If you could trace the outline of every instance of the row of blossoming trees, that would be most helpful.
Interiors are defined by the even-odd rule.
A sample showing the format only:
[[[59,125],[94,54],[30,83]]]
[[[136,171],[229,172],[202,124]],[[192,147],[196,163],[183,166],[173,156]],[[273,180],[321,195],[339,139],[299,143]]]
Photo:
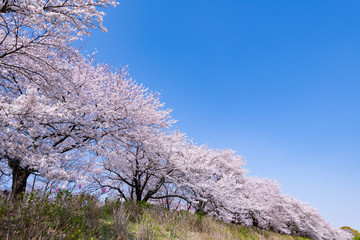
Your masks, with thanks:
[[[284,233],[304,236],[316,239],[352,239],[349,234],[330,225],[310,206],[281,193],[279,185],[270,180],[246,176],[242,157],[227,149],[216,150],[194,143],[179,131],[172,130],[174,121],[170,116],[171,111],[163,106],[157,95],[130,79],[125,69],[114,69],[106,65],[94,63],[91,56],[84,57],[70,44],[84,35],[89,35],[92,28],[98,27],[105,30],[102,24],[103,13],[98,9],[117,4],[112,0],[0,0],[0,182],[2,189],[11,184],[11,195],[14,200],[25,190],[30,178],[36,176],[48,186],[63,183],[71,184],[80,183],[95,191],[106,188],[123,200],[154,202],[160,199],[170,207],[174,205],[189,206],[196,211],[216,216],[224,220],[265,228]]]

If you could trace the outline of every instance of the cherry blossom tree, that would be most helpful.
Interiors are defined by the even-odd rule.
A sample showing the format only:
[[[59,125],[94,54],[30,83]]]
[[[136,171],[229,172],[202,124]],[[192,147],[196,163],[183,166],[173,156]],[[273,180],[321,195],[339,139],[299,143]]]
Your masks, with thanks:
[[[139,129],[131,129],[131,132],[125,134],[111,142],[106,142],[106,146],[100,145],[101,149],[96,152],[99,160],[96,170],[92,175],[97,184],[103,187],[116,190],[120,198],[126,200],[143,201],[145,202],[154,199],[164,198],[168,196],[161,194],[163,189],[176,174],[178,174],[174,163],[178,160],[183,140],[183,135],[178,132],[168,133],[159,126],[164,125],[160,122],[155,126],[146,126],[142,124]]]
[[[110,70],[108,66],[101,65],[95,66],[90,62],[83,61],[77,64],[69,63],[68,68],[68,75],[72,81],[63,81],[62,90],[59,94],[49,95],[31,85],[19,97],[7,98],[3,97],[0,105],[1,111],[0,115],[1,119],[0,133],[2,136],[0,157],[3,161],[7,161],[13,173],[12,193],[16,195],[25,190],[27,176],[35,172],[52,177],[72,179],[78,174],[72,168],[79,169],[79,165],[85,161],[79,161],[90,152],[98,149],[97,144],[104,146],[112,138],[121,138],[125,131],[135,127],[148,126],[158,124],[164,127],[173,121],[168,117],[170,110],[161,110],[162,105],[155,96],[146,89],[127,78],[127,74],[125,68],[121,71]]]
[[[181,192],[182,198],[187,200],[197,212],[209,213],[213,209],[220,210],[223,205],[221,201],[227,192],[227,188],[232,187],[232,180],[235,182],[240,181],[246,172],[244,168],[245,162],[243,157],[236,155],[234,151],[229,149],[217,150],[211,149],[203,145],[201,146],[195,144],[189,141],[182,150],[182,156],[176,163],[176,167],[178,170],[178,175],[172,181],[178,188],[178,192]]]
[[[29,81],[38,84],[37,88],[41,88],[50,92],[61,87],[63,78],[66,78],[66,71],[62,71],[62,59],[78,61],[78,51],[71,47],[70,43],[78,39],[83,35],[90,35],[92,28],[98,27],[103,30],[107,30],[102,25],[104,13],[98,10],[100,7],[115,6],[116,2],[112,0],[28,0],[0,0],[0,87],[7,91],[18,91],[18,87],[22,87],[27,85]],[[52,77],[55,72],[63,77]]]
[[[168,204],[170,199],[176,198],[189,203],[199,212],[206,212],[208,207],[221,206],[220,196],[224,194],[224,187],[229,185],[227,180],[230,175],[239,181],[245,172],[243,157],[237,156],[233,150],[216,150],[210,149],[205,146],[198,146],[187,140],[185,136],[178,132],[169,132],[159,124],[154,125],[158,127],[150,126],[146,128],[143,124],[140,131],[132,131],[108,142],[96,152],[97,162],[98,164],[92,176],[98,185],[102,188],[114,189],[122,199],[127,200],[146,201],[158,199],[164,199]]]
[[[86,1],[78,0],[39,0],[35,1],[21,0],[0,0],[0,81],[1,103],[0,112],[2,137],[0,159],[7,162],[12,171],[13,179],[12,191],[15,196],[23,191],[28,176],[38,170],[39,164],[47,159],[53,159],[44,165],[56,165],[55,169],[62,169],[63,159],[73,159],[71,150],[85,144],[93,139],[92,136],[80,134],[79,124],[75,124],[74,120],[80,117],[75,111],[76,107],[70,106],[69,95],[74,94],[80,84],[73,79],[77,74],[78,65],[83,61],[77,50],[69,44],[83,35],[89,35],[91,28],[97,27],[106,30],[102,25],[104,13],[99,11],[98,7],[115,6],[116,2],[109,0]],[[77,137],[69,137],[69,131],[77,133]],[[65,175],[65,173],[53,172],[49,175]],[[8,174],[7,170],[2,170],[3,175]],[[66,147],[65,142],[73,142]],[[66,152],[67,157],[63,157]]]
[[[233,205],[233,217],[234,221],[245,225],[249,225],[282,233],[305,237],[318,240],[325,239],[337,239],[342,240],[352,239],[350,235],[340,229],[336,228],[324,220],[324,218],[313,208],[307,204],[287,195],[281,193],[280,185],[276,182],[267,179],[255,177],[246,177],[235,199],[230,204],[237,204],[238,206]]]

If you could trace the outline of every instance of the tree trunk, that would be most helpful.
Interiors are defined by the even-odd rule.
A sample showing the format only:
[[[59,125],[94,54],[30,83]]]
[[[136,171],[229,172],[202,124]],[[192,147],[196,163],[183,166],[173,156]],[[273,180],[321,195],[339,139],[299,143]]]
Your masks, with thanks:
[[[204,212],[205,208],[205,207],[207,203],[203,201],[199,201],[195,206],[195,212],[201,214],[206,214],[205,210]]]
[[[21,198],[22,194],[24,191],[25,193],[27,180],[31,172],[27,169],[20,166],[20,160],[13,160],[13,159],[8,161],[8,164],[12,170],[12,189],[11,196],[13,199],[17,199]]]
[[[142,192],[140,188],[142,186],[137,186],[135,190],[136,196],[136,201],[139,202],[143,200],[142,197]]]

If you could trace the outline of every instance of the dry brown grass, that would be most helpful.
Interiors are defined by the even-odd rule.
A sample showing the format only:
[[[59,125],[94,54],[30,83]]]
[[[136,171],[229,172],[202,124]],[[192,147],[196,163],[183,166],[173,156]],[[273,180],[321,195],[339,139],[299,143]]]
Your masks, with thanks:
[[[296,240],[304,239],[291,236],[283,235],[271,232],[253,228],[246,228],[246,227],[234,224],[225,223],[208,216],[203,216],[183,211],[184,212],[173,212],[154,207],[154,208],[145,209],[142,214],[142,218],[138,221],[131,224],[130,229],[133,234],[135,239],[162,240],[168,239],[191,240],[235,240],[240,239],[259,240],[263,240],[267,239],[272,240]]]

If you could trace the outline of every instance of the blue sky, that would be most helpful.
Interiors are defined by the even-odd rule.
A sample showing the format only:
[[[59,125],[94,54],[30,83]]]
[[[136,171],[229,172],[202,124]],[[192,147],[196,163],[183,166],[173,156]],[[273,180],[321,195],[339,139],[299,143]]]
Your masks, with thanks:
[[[336,226],[349,226],[360,229],[360,72],[360,1],[306,1],[208,0],[177,1],[161,0],[119,0],[120,6],[106,10],[105,25],[108,30],[107,34],[96,30],[85,46],[89,51],[98,50],[98,60],[117,67],[127,65],[132,77],[152,90],[160,92],[162,101],[173,110],[173,117],[179,121],[176,126],[197,142],[215,148],[232,148],[245,157],[250,174],[277,180],[281,183],[283,191],[315,207],[330,222]]]

